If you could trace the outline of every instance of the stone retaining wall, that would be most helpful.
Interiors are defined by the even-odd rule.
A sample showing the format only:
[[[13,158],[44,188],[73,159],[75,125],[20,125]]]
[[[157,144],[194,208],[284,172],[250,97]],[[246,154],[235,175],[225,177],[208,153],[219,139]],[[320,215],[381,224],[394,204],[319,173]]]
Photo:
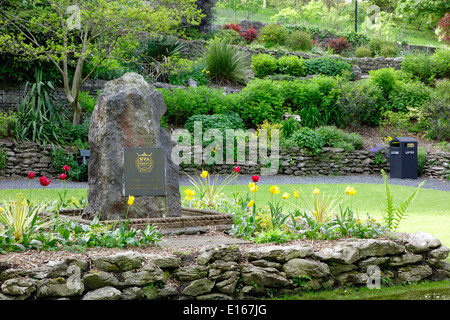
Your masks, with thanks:
[[[450,278],[450,264],[445,261],[450,250],[432,235],[422,232],[402,235],[402,240],[349,240],[337,241],[334,246],[329,242],[316,242],[312,244],[256,246],[251,248],[235,245],[203,246],[198,253],[170,254],[147,253],[129,251],[112,255],[89,253],[77,258],[70,257],[57,261],[50,261],[45,265],[26,270],[0,261],[0,300],[48,299],[93,300],[159,300],[194,299],[211,300],[248,299],[298,293],[307,290],[317,290],[352,285],[356,286],[398,284],[426,279],[436,281]]]
[[[317,156],[295,148],[289,152],[280,151],[278,174],[301,176],[335,175],[339,176],[363,174],[364,175],[379,174],[382,168],[389,173],[389,162],[379,165],[375,163],[375,157],[371,152],[360,150],[348,152],[338,148],[325,148]],[[58,171],[52,166],[50,154],[52,150],[50,144],[44,149],[31,142],[16,143],[6,139],[0,141],[0,150],[5,150],[7,157],[7,164],[5,169],[0,170],[0,177],[9,177],[13,178],[24,177],[32,170],[37,176],[44,176],[56,178]],[[427,163],[422,172],[421,177],[444,179],[450,176],[450,153],[439,152],[427,154]],[[212,173],[229,174],[235,165],[226,164],[222,165],[202,166],[193,164],[187,165],[182,164],[180,168],[180,174],[196,174],[205,169]],[[260,174],[262,164],[240,164],[242,174]]]

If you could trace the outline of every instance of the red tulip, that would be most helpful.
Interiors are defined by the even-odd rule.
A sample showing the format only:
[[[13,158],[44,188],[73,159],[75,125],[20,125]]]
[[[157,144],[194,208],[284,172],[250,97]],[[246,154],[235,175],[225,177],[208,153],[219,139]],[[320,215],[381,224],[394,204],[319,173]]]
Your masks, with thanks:
[[[33,172],[29,172],[28,174],[28,178],[31,179],[32,179],[36,176],[35,175]]]
[[[252,181],[255,183],[259,181],[259,176],[255,175],[251,177]]]
[[[67,177],[67,175],[63,173],[59,175],[59,179],[61,180],[65,180]]]
[[[63,168],[64,171],[66,172],[70,170],[70,167],[68,165],[64,165]]]
[[[234,171],[237,173],[241,172],[240,171],[240,167],[239,166],[235,166],[237,167],[234,167]]]
[[[52,180],[48,180],[46,176],[42,176],[44,177],[39,178],[39,181],[42,186],[48,186]]]

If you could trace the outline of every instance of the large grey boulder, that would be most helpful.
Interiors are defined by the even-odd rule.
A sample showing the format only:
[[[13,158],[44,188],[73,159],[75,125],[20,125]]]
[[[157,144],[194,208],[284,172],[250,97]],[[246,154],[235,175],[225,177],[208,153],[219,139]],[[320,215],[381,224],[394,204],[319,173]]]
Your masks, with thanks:
[[[137,218],[173,216],[181,216],[181,205],[179,189],[179,167],[171,158],[172,150],[176,143],[172,141],[171,137],[160,125],[160,119],[167,110],[161,93],[151,86],[139,75],[135,73],[127,73],[121,77],[106,83],[99,97],[91,118],[89,133],[89,140],[90,156],[88,174],[89,174],[88,205],[83,215],[90,218],[98,214],[103,219],[110,219],[127,216]],[[166,196],[136,196],[133,206],[129,207],[127,203],[128,195],[124,195],[124,147],[154,147],[165,148],[166,172]]]

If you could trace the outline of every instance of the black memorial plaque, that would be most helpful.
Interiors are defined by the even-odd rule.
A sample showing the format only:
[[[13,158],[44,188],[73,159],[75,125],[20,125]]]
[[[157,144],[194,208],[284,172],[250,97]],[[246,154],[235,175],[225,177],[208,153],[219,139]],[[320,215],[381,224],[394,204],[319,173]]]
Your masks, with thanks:
[[[147,147],[131,147],[129,148],[124,148],[124,196],[157,196],[166,195],[165,176],[165,151],[163,148]]]

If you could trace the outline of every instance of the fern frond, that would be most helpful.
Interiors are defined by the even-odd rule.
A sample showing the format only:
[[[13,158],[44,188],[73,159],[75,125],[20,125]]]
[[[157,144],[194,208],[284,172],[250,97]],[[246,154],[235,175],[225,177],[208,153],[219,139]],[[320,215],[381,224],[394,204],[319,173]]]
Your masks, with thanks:
[[[408,198],[395,209],[395,222],[393,225],[393,230],[396,231],[400,222],[406,215],[406,211],[411,204],[414,200],[421,187],[422,187],[425,182],[424,180],[411,194]]]

